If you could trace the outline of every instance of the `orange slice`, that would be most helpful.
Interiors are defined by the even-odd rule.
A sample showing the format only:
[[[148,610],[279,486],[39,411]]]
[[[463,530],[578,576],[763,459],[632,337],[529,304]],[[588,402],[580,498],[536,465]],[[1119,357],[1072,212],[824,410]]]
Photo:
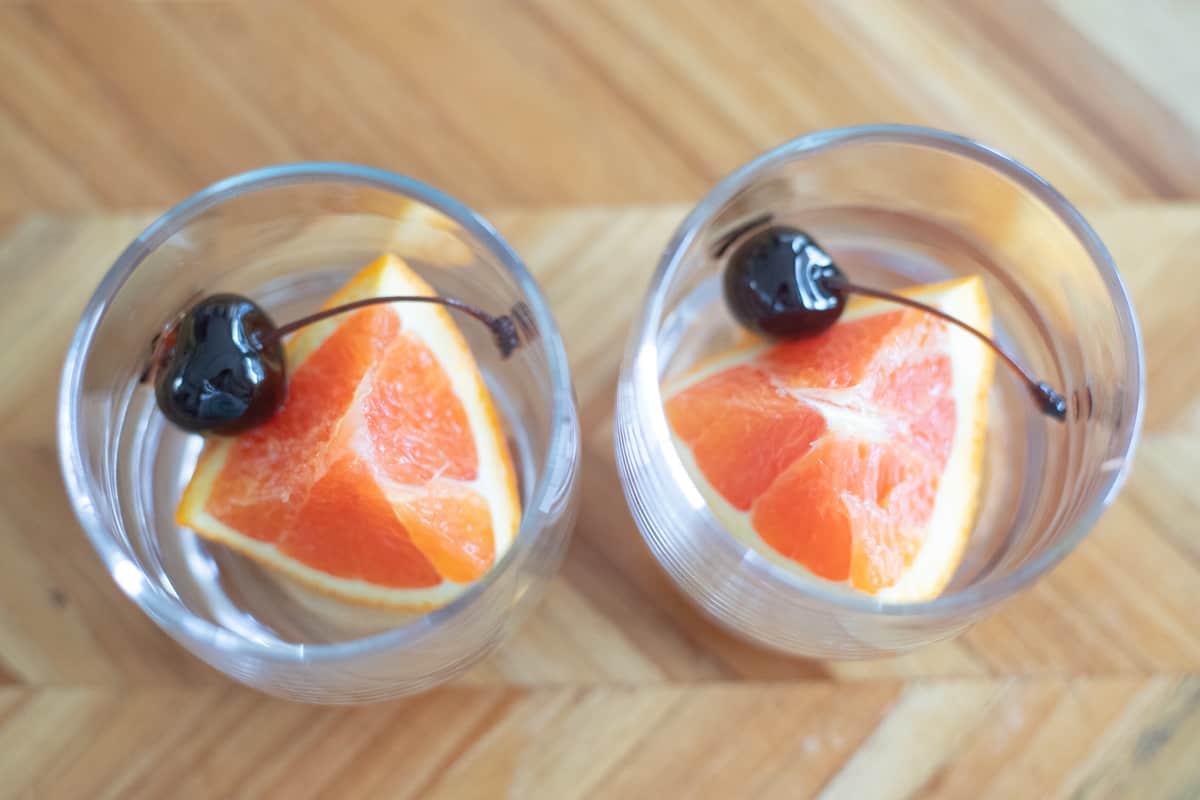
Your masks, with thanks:
[[[753,340],[709,359],[663,388],[675,445],[715,516],[731,533],[791,572],[813,576],[891,601],[914,601],[939,595],[956,570],[973,524],[981,479],[987,400],[993,372],[993,353],[978,340],[928,314],[883,301],[854,298],[838,324],[814,338],[778,343]],[[973,277],[901,292],[939,308],[987,333],[991,331],[991,313],[981,279]]]
[[[226,545],[310,589],[356,604],[418,610],[443,606],[486,573],[511,545],[521,517],[513,466],[491,398],[465,340],[444,306],[399,303],[367,307],[304,328],[287,343],[289,380],[286,404],[266,424],[233,438],[214,437],[207,443],[177,510],[177,521],[204,537]],[[327,301],[325,308],[378,295],[434,295],[434,289],[396,257],[389,255],[376,260]]]

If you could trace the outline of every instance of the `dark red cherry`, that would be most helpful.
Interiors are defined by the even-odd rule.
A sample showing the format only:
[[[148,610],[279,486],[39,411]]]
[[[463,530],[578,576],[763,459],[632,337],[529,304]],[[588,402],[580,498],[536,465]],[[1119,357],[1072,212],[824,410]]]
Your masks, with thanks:
[[[844,309],[846,295],[857,294],[880,299],[914,308],[937,317],[976,337],[993,350],[1000,358],[1027,386],[1040,412],[1061,421],[1067,418],[1067,402],[1048,383],[1037,380],[989,336],[941,310],[904,296],[859,285],[847,279],[828,254],[804,231],[789,226],[771,225],[772,215],[762,215],[742,224],[717,239],[712,255],[719,259],[731,248],[723,276],[724,295],[731,313],[747,329],[773,337],[793,339],[811,336],[826,330],[837,321]]]
[[[730,255],[724,274],[724,291],[729,309],[742,325],[751,330],[775,337],[789,338],[810,335],[826,329],[835,323],[844,309],[845,292],[836,281],[844,277],[832,260],[811,237],[799,229],[783,226],[764,227],[737,243]]]
[[[368,298],[332,308],[277,327],[266,312],[250,299],[236,294],[214,294],[193,305],[154,341],[151,358],[142,380],[153,379],[157,404],[167,418],[185,431],[233,435],[268,421],[284,402],[286,391],[284,336],[314,322],[370,305],[398,302],[436,303],[456,309],[488,325],[502,357],[507,358],[524,341],[537,335],[530,312],[522,303],[515,307],[511,316],[494,317],[458,299],[434,296],[393,296]]]
[[[154,368],[156,397],[159,408],[171,422],[188,431],[224,434],[236,433],[262,423],[272,415],[285,397],[286,369],[282,343],[274,334],[276,326],[264,310],[250,299],[235,294],[216,294],[205,298],[189,309],[156,342]]]

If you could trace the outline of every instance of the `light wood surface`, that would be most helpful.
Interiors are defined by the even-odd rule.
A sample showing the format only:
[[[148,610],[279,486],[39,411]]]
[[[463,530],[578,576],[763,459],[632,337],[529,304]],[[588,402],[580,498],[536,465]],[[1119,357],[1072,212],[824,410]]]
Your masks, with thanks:
[[[0,591],[0,769],[8,788],[31,786],[59,796],[229,796],[640,797],[644,796],[801,797],[821,789],[830,797],[1092,796],[1193,797],[1200,784],[1200,632],[1194,602],[1200,591],[1199,506],[1191,478],[1200,470],[1200,400],[1172,397],[1169,387],[1197,380],[1200,365],[1184,358],[1151,370],[1151,416],[1130,485],[1083,546],[1051,575],[959,639],[887,661],[825,663],[785,658],[748,646],[708,624],[672,589],[640,540],[626,509],[613,465],[610,423],[614,384],[624,333],[656,255],[685,209],[676,205],[632,209],[502,212],[491,215],[534,268],[559,314],[576,378],[586,431],[582,517],[561,575],[515,640],[453,685],[423,697],[354,711],[307,708],[277,702],[233,686],[170,642],[119,593],[77,528],[59,483],[53,443],[53,398],[57,372],[74,317],[107,264],[150,218],[140,215],[30,216],[12,229],[0,248],[7,312],[0,322],[3,373],[23,375],[0,395],[0,557],[5,577]],[[1090,215],[1126,270],[1153,354],[1177,346],[1178,327],[1190,324],[1193,305],[1159,297],[1162,286],[1196,287],[1194,246],[1200,241],[1200,205],[1137,204],[1097,208]],[[606,315],[584,314],[584,298],[607,309]]]
[[[810,797],[1200,797],[1200,431],[1200,361],[1194,358],[1200,266],[1200,4],[1180,2],[930,0],[926,2],[473,2],[439,3],[21,3],[0,5],[0,401],[0,797]],[[586,428],[582,517],[565,564],[541,605],[510,644],[453,685],[404,701],[354,710],[286,705],[233,685],[177,647],[118,592],[77,527],[59,481],[53,430],[58,370],[73,324],[99,276],[157,209],[239,169],[302,158],[345,159],[391,168],[428,180],[486,210],[539,275],[566,335]],[[936,125],[974,135],[1027,161],[1083,207],[1123,268],[1143,325],[1149,372],[1147,427],[1130,484],[1082,547],[1047,578],[960,638],[889,661],[837,663],[789,659],[748,646],[706,623],[670,586],[635,532],[614,471],[610,429],[613,389],[625,331],[658,253],[687,206],[719,176],[764,148],[816,127],[884,120]]]
[[[693,201],[719,177],[763,150],[807,130],[867,122],[906,122],[950,129],[993,143],[1035,168],[1075,201],[1196,197],[1200,192],[1199,5],[1191,0],[911,0],[738,0],[585,0],[333,2],[77,2],[0,2],[0,215],[39,209],[75,210],[166,206],[212,181],[262,164],[305,159],[348,160],[393,169],[430,181],[477,207]]]

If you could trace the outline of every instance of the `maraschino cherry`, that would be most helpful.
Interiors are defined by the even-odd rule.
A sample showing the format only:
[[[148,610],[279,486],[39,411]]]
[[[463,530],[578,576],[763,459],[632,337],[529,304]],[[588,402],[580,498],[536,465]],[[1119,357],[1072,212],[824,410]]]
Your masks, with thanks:
[[[829,255],[810,235],[794,227],[769,224],[772,218],[768,215],[748,221],[721,237],[713,248],[714,256],[720,258],[730,251],[723,275],[724,294],[731,313],[745,328],[774,338],[793,339],[816,335],[832,326],[844,312],[847,294],[858,294],[905,305],[933,315],[973,335],[988,345],[1027,386],[1040,411],[1060,421],[1067,417],[1067,404],[1063,397],[1046,383],[1031,376],[992,339],[982,332],[938,309],[907,297],[858,285],[850,281]]]
[[[491,331],[502,357],[507,358],[522,342],[521,329],[528,335],[531,329],[526,312],[520,306],[510,315],[496,317],[454,298],[431,296],[390,296],[369,298],[319,312],[279,327],[252,299],[232,293],[208,295],[182,313],[153,343],[152,354],[142,380],[153,380],[158,406],[171,423],[193,433],[235,434],[262,424],[273,416],[285,400],[287,371],[283,338],[296,330],[326,318],[375,304],[403,302],[434,303],[454,308],[484,323]]]

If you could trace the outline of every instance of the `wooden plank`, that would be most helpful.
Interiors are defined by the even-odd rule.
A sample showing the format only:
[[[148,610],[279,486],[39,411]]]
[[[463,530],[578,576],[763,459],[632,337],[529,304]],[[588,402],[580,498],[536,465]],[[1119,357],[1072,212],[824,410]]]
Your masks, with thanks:
[[[1200,364],[1190,353],[1200,292],[1200,48],[1193,47],[1197,8],[1174,0],[1129,4],[1066,0],[811,0],[696,0],[682,6],[633,0],[289,3],[40,0],[0,3],[0,341],[0,623],[0,796],[95,797],[965,797],[1200,797],[1200,632],[1192,601],[1199,593]],[[53,409],[63,355],[83,302],[119,250],[161,209],[225,175],[273,162],[341,159],[411,173],[490,213],[539,276],[567,340],[585,427],[581,520],[562,570],[541,605],[508,645],[448,687],[377,707],[334,709],[288,705],[235,686],[172,643],[118,591],[74,522],[57,471]],[[684,211],[723,174],[772,145],[816,128],[884,121],[931,125],[972,135],[1027,162],[1088,212],[1122,268],[1143,324],[1149,383],[1145,433],[1129,486],[1080,548],[1046,578],[961,637],[895,659],[838,663],[786,658],[751,646],[707,622],[672,587],[635,531],[613,467],[611,413],[625,333],[661,250]]]
[[[165,206],[226,175],[276,161],[345,159],[413,174],[479,206],[682,201],[697,197],[721,175],[771,145],[818,128],[886,120],[958,130],[1014,153],[1078,202],[1198,197],[1200,151],[1196,110],[1200,51],[1190,45],[1187,5],[1159,0],[1135,11],[1068,0],[1022,0],[1018,3],[864,0],[854,3],[747,0],[733,14],[722,0],[696,0],[684,12],[670,4],[622,0],[415,3],[380,0],[290,4],[286,13],[272,3],[147,3],[123,0],[96,5],[52,0],[0,5],[0,216],[18,211]]]
[[[563,569],[540,606],[509,644],[450,687],[421,698],[357,710],[304,709],[236,688],[164,637],[116,588],[73,521],[56,472],[52,403],[67,337],[90,288],[123,245],[149,220],[148,214],[31,216],[18,220],[0,243],[0,268],[12,313],[0,318],[0,369],[24,375],[0,394],[0,684],[0,769],[17,786],[60,796],[316,796],[488,796],[499,787],[522,797],[620,797],[662,794],[729,796],[740,788],[765,797],[858,796],[886,773],[890,796],[1135,795],[1164,786],[1185,796],[1200,780],[1194,753],[1200,704],[1200,634],[1190,601],[1200,589],[1192,522],[1200,510],[1186,475],[1200,448],[1200,405],[1191,361],[1150,371],[1151,424],[1129,487],[1085,543],[1052,574],[960,638],[898,658],[846,663],[795,660],[752,647],[707,622],[673,589],[637,535],[616,479],[610,437],[613,388],[625,333],[660,249],[685,210],[677,205],[639,208],[496,212],[493,220],[526,257],[560,316],[587,425],[581,519]],[[1162,286],[1192,287],[1196,278],[1187,254],[1200,233],[1200,206],[1133,205],[1098,209],[1089,214],[1127,273],[1152,354],[1175,345],[1186,305],[1149,303]],[[601,299],[609,314],[586,314]],[[38,305],[48,291],[60,302]]]
[[[678,206],[613,211],[499,212],[492,217],[530,261],[560,317],[586,422],[583,515],[562,574],[514,644],[465,678],[475,684],[515,683],[670,682],[727,679],[782,680],[965,677],[1075,673],[1121,675],[1192,671],[1200,664],[1200,638],[1189,601],[1200,575],[1191,523],[1198,509],[1183,466],[1197,459],[1197,366],[1188,360],[1151,374],[1150,418],[1169,407],[1160,424],[1150,426],[1129,488],[1078,553],[1042,582],[960,639],[895,660],[825,665],[788,659],[752,647],[712,626],[675,592],[640,540],[624,503],[612,458],[610,415],[625,331],[662,245],[683,213]],[[75,317],[106,264],[148,219],[144,214],[112,217],[31,217],[18,224],[0,246],[0,269],[14,313],[0,319],[0,335],[12,344],[0,355],[0,368],[25,378],[0,394],[0,545],[13,576],[0,585],[0,605],[11,612],[0,616],[0,669],[12,679],[29,683],[100,683],[128,680],[174,685],[213,682],[209,671],[180,654],[112,586],[74,524],[57,479],[52,404],[59,367]],[[1092,216],[1120,262],[1126,263],[1136,303],[1183,318],[1183,309],[1143,302],[1157,285],[1187,286],[1195,280],[1190,261],[1180,256],[1200,232],[1200,208],[1137,206],[1100,211]],[[1148,353],[1171,349],[1178,331],[1145,319]],[[44,311],[38,302],[50,284],[60,301]],[[609,311],[601,317],[584,313],[598,301]]]
[[[1192,757],[1200,718],[1200,679],[1043,678],[1018,681],[931,681],[903,687],[895,683],[779,685],[747,684],[646,687],[597,686],[577,688],[449,687],[414,698],[361,708],[320,708],[282,703],[242,689],[62,688],[0,690],[0,739],[6,796],[121,797],[480,797],[565,798],[651,796],[792,798],[799,797],[1179,797],[1193,797],[1200,772]]]

